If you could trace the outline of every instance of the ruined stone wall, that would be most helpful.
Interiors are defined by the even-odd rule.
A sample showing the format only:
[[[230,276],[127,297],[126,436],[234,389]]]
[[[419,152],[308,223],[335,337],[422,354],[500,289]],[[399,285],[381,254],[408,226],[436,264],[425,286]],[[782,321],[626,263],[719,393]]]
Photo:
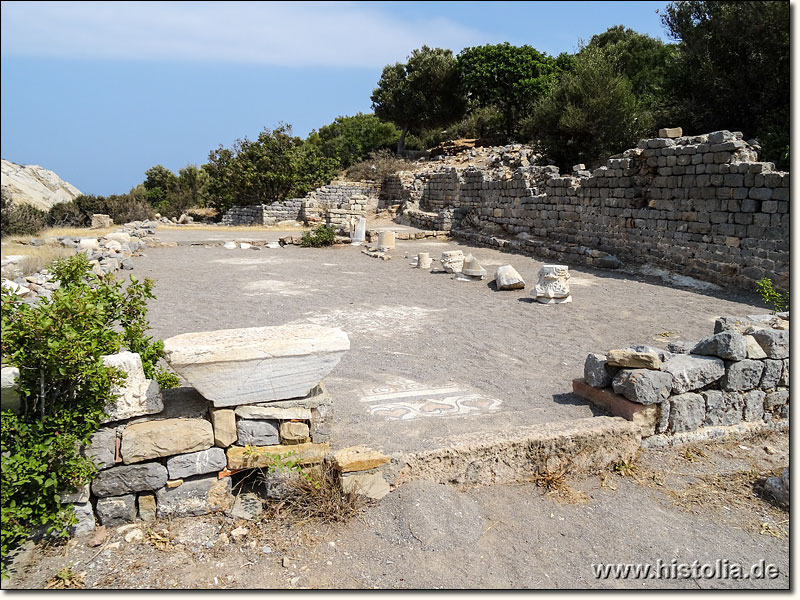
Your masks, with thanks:
[[[295,198],[269,204],[242,206],[234,206],[223,215],[222,225],[272,225],[280,221],[299,220],[302,209],[303,199]]]
[[[412,208],[407,215],[427,227],[452,228],[454,236],[476,243],[536,254],[554,260],[598,266],[616,266],[609,254],[630,263],[651,264],[714,283],[753,291],[756,280],[769,276],[780,287],[788,290],[789,256],[789,173],[775,171],[772,163],[756,162],[756,153],[736,134],[724,130],[701,136],[642,140],[639,145],[590,173],[581,167],[571,175],[562,177],[554,167],[521,166],[512,173],[501,174],[471,167],[459,171],[449,168],[419,177],[423,190],[418,209]]]
[[[765,425],[782,425],[789,422],[789,312],[776,315],[753,315],[746,317],[722,317],[716,320],[713,335],[697,342],[672,342],[666,350],[642,346],[610,351],[606,354],[589,354],[585,362],[584,378],[573,382],[574,392],[612,412],[642,425],[643,446],[654,447],[722,435],[731,430],[743,430],[742,424]]]

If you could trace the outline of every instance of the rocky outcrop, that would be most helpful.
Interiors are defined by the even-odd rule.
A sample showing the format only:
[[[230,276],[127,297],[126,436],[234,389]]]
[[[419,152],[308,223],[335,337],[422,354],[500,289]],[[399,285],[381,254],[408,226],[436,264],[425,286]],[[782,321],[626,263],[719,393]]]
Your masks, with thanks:
[[[37,165],[21,165],[2,159],[2,168],[0,172],[0,184],[4,198],[22,204],[29,204],[46,211],[55,204],[72,200],[81,194],[80,190],[62,179],[54,172]]]

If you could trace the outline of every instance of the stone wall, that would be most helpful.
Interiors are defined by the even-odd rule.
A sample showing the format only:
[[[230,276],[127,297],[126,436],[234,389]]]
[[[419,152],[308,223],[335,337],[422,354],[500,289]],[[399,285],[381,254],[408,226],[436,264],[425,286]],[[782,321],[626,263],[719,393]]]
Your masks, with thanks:
[[[391,203],[390,193],[406,203],[408,218],[426,227],[452,229],[453,236],[475,243],[535,254],[554,260],[598,266],[619,266],[613,255],[633,264],[651,264],[714,283],[753,291],[757,280],[769,276],[781,289],[788,289],[789,259],[789,173],[775,171],[772,163],[757,162],[755,151],[736,133],[721,131],[699,136],[642,140],[639,145],[591,172],[578,164],[571,175],[561,175],[555,167],[526,166],[507,173],[472,167],[457,170],[449,166],[413,177],[401,173],[386,179],[382,202]]]
[[[697,342],[672,342],[666,350],[644,346],[609,351],[605,354],[589,354],[585,362],[584,378],[573,382],[574,392],[613,413],[639,423],[642,428],[645,446],[665,446],[681,439],[689,440],[720,435],[743,424],[768,424],[789,423],[789,313],[774,315],[754,315],[742,318],[724,317],[717,319],[713,335]]]
[[[288,199],[270,204],[245,206],[234,206],[223,215],[222,225],[263,225],[270,226],[282,221],[292,220],[310,223],[322,223],[345,230],[349,229],[350,218],[366,215],[368,210],[377,208],[380,186],[373,182],[359,182],[335,181],[330,184],[316,189],[303,198]]]

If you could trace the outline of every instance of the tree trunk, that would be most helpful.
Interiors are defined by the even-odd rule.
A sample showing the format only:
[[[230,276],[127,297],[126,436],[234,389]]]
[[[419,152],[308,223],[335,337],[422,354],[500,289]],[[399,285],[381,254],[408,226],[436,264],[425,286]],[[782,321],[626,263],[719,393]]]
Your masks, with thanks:
[[[397,144],[397,156],[400,157],[402,156],[405,150],[405,141],[408,130],[408,127],[404,126],[402,129],[400,137]]]

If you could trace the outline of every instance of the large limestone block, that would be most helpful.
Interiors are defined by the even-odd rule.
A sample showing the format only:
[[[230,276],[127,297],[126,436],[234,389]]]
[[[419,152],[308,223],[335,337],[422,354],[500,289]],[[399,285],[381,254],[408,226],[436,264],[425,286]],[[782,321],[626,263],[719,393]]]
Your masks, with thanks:
[[[167,469],[159,463],[148,463],[139,465],[124,465],[100,471],[91,486],[92,492],[98,497],[117,496],[142,491],[148,491],[155,490],[165,485],[167,480]]]
[[[167,362],[217,408],[306,396],[339,362],[350,346],[347,334],[340,329],[310,324],[247,328],[183,334],[166,340],[164,349]]]
[[[146,379],[141,359],[138,353],[125,351],[112,355],[102,356],[105,365],[119,369],[127,374],[126,379],[121,384],[112,386],[111,394],[118,396],[106,406],[107,417],[102,422],[106,423],[159,412],[164,408],[162,396],[158,384],[154,381]]]
[[[725,363],[720,358],[695,355],[678,354],[662,364],[661,370],[671,375],[673,379],[672,384],[673,392],[679,394],[700,389],[720,379],[725,373]]]
[[[219,480],[216,476],[209,476],[185,482],[176,488],[162,488],[156,492],[157,502],[157,515],[159,519],[204,515],[212,512],[228,510],[233,506],[234,498],[231,489],[232,484],[230,476]]]
[[[288,456],[288,460],[304,465],[321,463],[330,450],[329,443],[305,443],[292,445],[275,445],[259,447],[248,447],[234,446],[227,449],[228,469],[233,470],[251,468],[273,467],[280,456]]]
[[[124,463],[129,464],[157,458],[205,450],[214,445],[214,436],[211,422],[199,419],[181,419],[177,418],[151,421],[130,425],[123,430],[121,451]]]

